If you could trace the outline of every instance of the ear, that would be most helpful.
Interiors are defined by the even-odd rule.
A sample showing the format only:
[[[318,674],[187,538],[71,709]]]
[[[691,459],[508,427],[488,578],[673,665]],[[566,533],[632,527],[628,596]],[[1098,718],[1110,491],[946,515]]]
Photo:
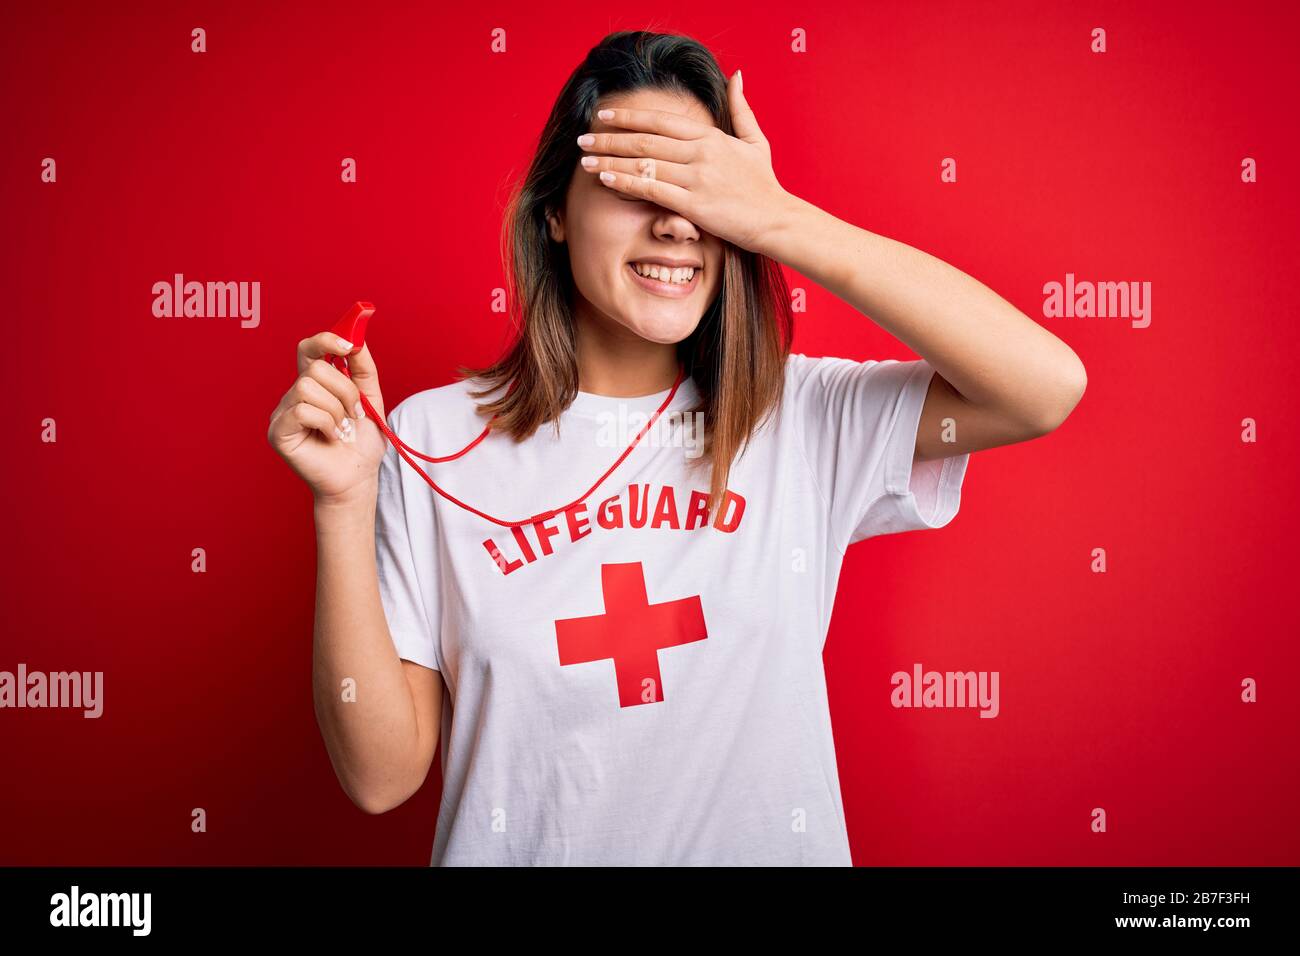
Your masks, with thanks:
[[[560,243],[564,242],[564,228],[562,211],[553,211],[547,213],[546,217],[549,227],[550,237],[555,241]]]

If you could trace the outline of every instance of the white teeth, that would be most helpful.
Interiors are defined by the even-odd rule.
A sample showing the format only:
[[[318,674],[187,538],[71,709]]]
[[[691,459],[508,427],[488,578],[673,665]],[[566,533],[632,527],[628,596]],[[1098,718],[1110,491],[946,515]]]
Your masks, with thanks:
[[[692,281],[695,271],[694,267],[671,268],[655,264],[634,263],[630,263],[635,271],[640,275],[673,284],[684,284]]]

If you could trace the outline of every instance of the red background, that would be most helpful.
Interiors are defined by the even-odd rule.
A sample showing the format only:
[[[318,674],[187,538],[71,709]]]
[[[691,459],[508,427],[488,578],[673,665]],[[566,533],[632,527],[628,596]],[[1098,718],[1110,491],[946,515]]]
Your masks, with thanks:
[[[315,565],[310,493],[266,444],[267,418],[295,376],[294,346],[364,297],[380,307],[370,338],[390,409],[410,393],[452,381],[456,363],[488,361],[506,341],[506,320],[488,306],[502,279],[496,245],[502,207],[566,75],[610,28],[652,28],[690,34],[712,48],[727,74],[739,67],[784,188],[857,225],[923,248],[980,279],[1072,345],[1089,369],[1088,393],[1066,424],[1048,438],[973,454],[958,517],[945,530],[877,538],[849,549],[826,655],[847,820],[856,864],[1298,864],[1294,565],[1296,448],[1291,363],[1296,347],[1296,13],[1293,5],[958,3],[685,5],[638,15],[588,4],[223,4],[34,4],[6,11],[0,37],[6,365],[14,404],[2,418],[8,523],[1,669],[105,671],[105,716],[88,721],[76,710],[0,710],[0,862],[23,864],[428,863],[438,802],[439,772],[402,808],[374,818],[353,807],[335,780],[313,716],[310,677]],[[860,359],[915,356],[846,304],[791,272],[810,300],[797,328],[795,350]],[[889,675],[918,661],[935,670],[999,670],[1002,713],[891,708]],[[178,271],[189,279],[261,281],[263,322],[153,318],[151,285]],[[1152,282],[1152,323],[1042,317],[1043,283],[1078,279]],[[357,157],[359,183],[339,182],[344,156]],[[191,808],[207,808],[209,832],[190,832]],[[1243,417],[1259,421],[1258,444],[1239,440]],[[1094,26],[1108,30],[1108,53],[1089,52]],[[956,157],[959,182],[941,183],[939,162]],[[208,53],[190,52],[192,27],[207,29]],[[1259,703],[1240,702],[1244,677],[1259,681]],[[58,160],[58,184],[39,181],[44,157]],[[1092,808],[1106,808],[1109,832],[1090,832]],[[1245,156],[1259,161],[1259,182],[1240,182]],[[193,547],[207,549],[207,574],[190,572]],[[507,30],[508,53],[489,52],[495,27]],[[39,441],[45,417],[58,421],[57,444]],[[790,52],[794,28],[807,30],[808,53]],[[1108,573],[1089,570],[1096,547],[1107,549]]]

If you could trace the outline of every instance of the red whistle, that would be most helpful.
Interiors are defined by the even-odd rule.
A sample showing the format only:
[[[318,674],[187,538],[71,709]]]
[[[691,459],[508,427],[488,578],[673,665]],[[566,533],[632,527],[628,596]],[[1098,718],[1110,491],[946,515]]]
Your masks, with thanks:
[[[333,332],[352,344],[356,351],[364,345],[365,334],[368,321],[375,311],[375,307],[371,302],[357,301],[333,328]],[[342,371],[343,356],[329,356],[329,361]]]

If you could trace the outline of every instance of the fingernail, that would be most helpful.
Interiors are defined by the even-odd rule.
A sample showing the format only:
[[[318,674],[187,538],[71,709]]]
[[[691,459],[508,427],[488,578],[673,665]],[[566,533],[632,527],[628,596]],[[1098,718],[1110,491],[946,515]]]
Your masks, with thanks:
[[[353,347],[352,343],[340,337],[339,344],[346,349],[350,351]]]
[[[364,409],[359,399],[354,406],[354,415],[358,420],[364,416]]]

